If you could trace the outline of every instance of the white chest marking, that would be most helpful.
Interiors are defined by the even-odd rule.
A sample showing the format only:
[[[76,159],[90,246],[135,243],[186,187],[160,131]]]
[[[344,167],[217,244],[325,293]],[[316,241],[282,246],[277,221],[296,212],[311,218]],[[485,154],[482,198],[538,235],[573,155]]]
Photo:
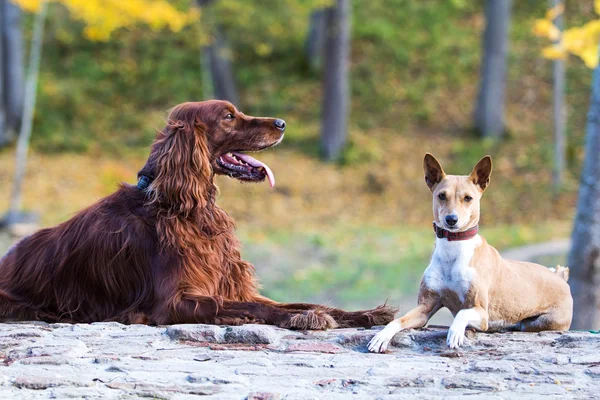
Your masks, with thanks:
[[[476,248],[480,246],[482,242],[480,236],[477,235],[471,239],[460,241],[454,241],[450,242],[446,239],[442,239],[436,238],[435,250],[432,255],[430,263],[424,273],[423,278],[424,282],[428,288],[438,293],[444,290],[449,290],[457,294],[460,300],[464,301],[467,293],[475,277],[475,269],[469,266]]]

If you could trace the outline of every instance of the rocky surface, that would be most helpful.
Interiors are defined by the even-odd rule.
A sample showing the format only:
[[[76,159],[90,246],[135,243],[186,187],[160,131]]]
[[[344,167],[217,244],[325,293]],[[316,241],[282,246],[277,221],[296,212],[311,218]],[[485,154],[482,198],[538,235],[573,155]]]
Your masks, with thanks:
[[[295,332],[268,326],[250,325],[235,327],[221,327],[206,325],[179,325],[167,327],[129,326],[113,323],[78,324],[12,323],[0,325],[0,398],[136,398],[143,397],[184,399],[202,396],[223,399],[249,399],[448,398],[468,395],[472,398],[600,398],[600,335],[583,332],[526,334],[522,333],[487,334],[470,332],[468,343],[461,351],[449,351],[445,345],[446,330],[434,327],[419,331],[398,333],[388,354],[369,354],[364,347],[377,330],[340,329],[323,332]]]

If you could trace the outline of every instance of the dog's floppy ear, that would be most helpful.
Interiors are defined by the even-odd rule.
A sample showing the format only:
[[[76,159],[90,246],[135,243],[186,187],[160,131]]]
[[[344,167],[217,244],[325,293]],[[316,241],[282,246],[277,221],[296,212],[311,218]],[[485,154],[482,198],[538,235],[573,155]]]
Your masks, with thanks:
[[[176,120],[170,120],[159,135],[153,146],[153,153],[156,172],[156,177],[149,189],[154,195],[156,200],[163,202],[173,211],[187,216],[191,212],[196,209],[205,207],[207,203],[206,194],[210,187],[212,180],[212,170],[209,159],[209,151],[207,146],[205,128],[192,122]]]
[[[482,191],[485,191],[489,184],[492,171],[492,161],[491,156],[487,155],[478,162],[469,176],[469,179],[475,184],[479,186]]]
[[[425,181],[430,190],[433,190],[433,186],[440,182],[446,175],[441,166],[438,160],[430,153],[426,153],[423,163],[423,167],[425,175]]]

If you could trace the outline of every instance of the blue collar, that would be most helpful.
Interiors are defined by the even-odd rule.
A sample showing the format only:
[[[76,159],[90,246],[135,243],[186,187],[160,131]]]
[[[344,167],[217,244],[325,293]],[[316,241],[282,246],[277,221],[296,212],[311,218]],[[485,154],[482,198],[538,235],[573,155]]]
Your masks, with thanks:
[[[141,190],[145,190],[149,186],[152,181],[153,180],[149,177],[144,175],[140,175],[138,179],[137,188]]]

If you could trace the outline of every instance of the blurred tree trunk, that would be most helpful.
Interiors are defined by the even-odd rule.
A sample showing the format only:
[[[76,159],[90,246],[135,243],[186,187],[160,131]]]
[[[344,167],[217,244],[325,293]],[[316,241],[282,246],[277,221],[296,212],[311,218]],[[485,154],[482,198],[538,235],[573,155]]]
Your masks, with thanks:
[[[3,26],[5,65],[4,73],[5,101],[7,112],[7,123],[9,128],[16,131],[22,116],[23,108],[24,86],[24,48],[21,24],[21,9],[10,1],[5,0]]]
[[[233,71],[231,54],[219,24],[214,22],[215,18],[210,12],[210,7],[216,0],[196,0],[197,4],[202,10],[202,18],[206,26],[212,25],[213,40],[207,45],[202,48],[202,57],[206,59],[202,62],[209,67],[204,69],[210,73],[212,85],[212,93],[204,93],[205,97],[209,95],[219,99],[227,100],[235,104],[239,104],[239,99]],[[204,84],[205,89],[208,89],[208,85]],[[209,22],[209,16],[211,17]]]
[[[6,114],[6,125],[9,132],[17,132],[22,117],[24,90],[23,41],[21,25],[21,11],[18,6],[7,0],[3,0],[4,4],[2,30],[4,58],[4,86],[3,95]]]
[[[482,63],[479,94],[475,114],[475,128],[482,135],[488,137],[502,137],[505,131],[504,116],[504,108],[508,45],[508,40],[511,6],[511,0],[487,0],[485,12],[486,26],[484,33]]]
[[[592,82],[592,92],[586,130],[585,149],[585,157],[581,175],[576,215],[572,235],[572,246],[567,263],[572,269],[571,289],[574,299],[574,317],[572,328],[579,329],[600,329],[600,66],[594,70]]]
[[[35,16],[32,40],[30,52],[24,97],[23,112],[23,116],[17,143],[16,154],[14,185],[8,213],[4,219],[4,223],[8,225],[14,224],[21,219],[23,214],[21,210],[22,186],[25,176],[29,144],[32,131],[34,113],[35,109],[38,79],[43,43],[45,22],[48,10],[48,0],[42,0],[39,11]]]
[[[554,157],[553,180],[553,184],[556,190],[562,185],[565,166],[565,112],[564,108],[565,74],[565,61],[558,59],[553,61],[553,99],[554,133]],[[563,27],[563,13],[560,13],[554,21],[555,26],[560,30],[562,37]],[[550,0],[551,7],[554,8],[564,4],[563,0]],[[554,42],[558,44],[560,39]]]
[[[349,101],[349,75],[350,37],[350,0],[337,0],[333,6],[325,10],[325,30],[323,92],[322,150],[326,160],[334,160],[338,159],[346,142]]]
[[[8,133],[6,126],[6,109],[4,99],[4,67],[5,61],[3,40],[1,40],[3,34],[0,38],[0,148],[9,142]],[[4,0],[0,0],[0,31],[4,31]]]
[[[325,32],[325,9],[317,9],[311,13],[310,19],[309,30],[305,44],[305,49],[306,57],[312,70],[319,70],[322,63]]]
[[[239,100],[235,81],[231,59],[231,52],[226,43],[219,27],[215,27],[214,38],[211,44],[206,47],[205,53],[210,59],[210,69],[212,77],[214,94],[215,98],[227,100],[235,104],[239,104]]]
[[[20,8],[8,0],[0,0],[0,97],[0,146],[4,145],[11,141],[19,127],[23,108],[24,77],[23,72],[23,42],[21,30],[21,13]]]

